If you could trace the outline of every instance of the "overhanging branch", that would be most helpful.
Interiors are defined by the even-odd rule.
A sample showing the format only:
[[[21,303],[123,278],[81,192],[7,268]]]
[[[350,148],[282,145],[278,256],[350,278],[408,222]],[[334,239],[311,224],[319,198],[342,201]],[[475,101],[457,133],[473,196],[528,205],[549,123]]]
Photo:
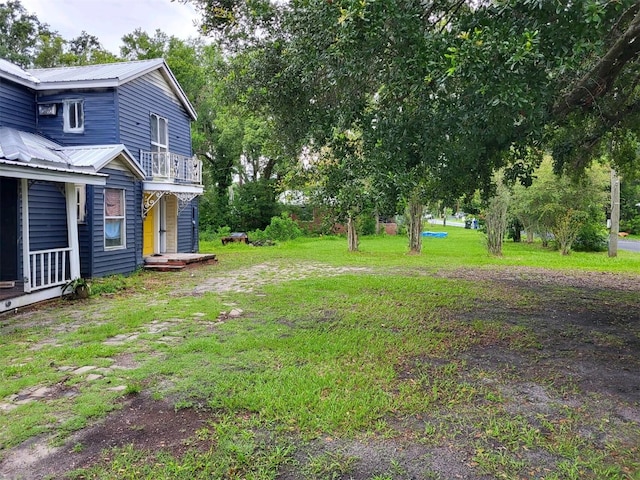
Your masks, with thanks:
[[[561,120],[569,113],[577,108],[588,107],[597,99],[608,93],[622,70],[627,64],[635,59],[640,51],[640,4],[636,3],[633,8],[635,12],[633,19],[625,31],[597,63],[578,83],[572,90],[557,101],[553,107],[552,113],[556,118]]]

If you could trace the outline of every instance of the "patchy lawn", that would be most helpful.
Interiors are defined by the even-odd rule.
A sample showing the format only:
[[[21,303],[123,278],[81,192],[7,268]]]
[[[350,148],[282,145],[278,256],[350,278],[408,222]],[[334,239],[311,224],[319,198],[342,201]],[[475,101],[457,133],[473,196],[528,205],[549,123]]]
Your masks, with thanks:
[[[0,409],[0,479],[82,478],[421,479],[640,479],[640,277],[636,272],[612,273],[601,256],[590,271],[586,257],[580,257],[582,271],[494,262],[469,267],[451,262],[444,266],[430,258],[402,257],[403,243],[387,238],[397,254],[369,252],[353,256],[332,250],[330,240],[302,243],[290,248],[227,247],[219,252],[220,263],[173,274],[140,274],[127,290],[78,302],[59,301],[0,319]],[[303,248],[315,249],[316,254],[299,255]],[[460,244],[461,252],[476,249]]]

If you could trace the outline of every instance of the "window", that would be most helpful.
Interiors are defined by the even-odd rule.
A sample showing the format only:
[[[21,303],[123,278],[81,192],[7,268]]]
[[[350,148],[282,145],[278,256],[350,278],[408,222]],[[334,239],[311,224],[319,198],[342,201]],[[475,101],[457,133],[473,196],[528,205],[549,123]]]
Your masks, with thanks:
[[[104,192],[104,221],[105,249],[110,249],[125,248],[125,199],[124,190],[118,189],[112,189],[106,188]]]
[[[83,100],[65,100],[63,112],[64,120],[64,132],[71,133],[84,133],[84,121]]]
[[[86,185],[75,185],[76,195],[77,219],[78,223],[85,223],[86,213]]]
[[[159,116],[155,114],[151,114],[151,148],[152,152],[167,152],[169,147],[168,142],[168,124],[167,119]]]

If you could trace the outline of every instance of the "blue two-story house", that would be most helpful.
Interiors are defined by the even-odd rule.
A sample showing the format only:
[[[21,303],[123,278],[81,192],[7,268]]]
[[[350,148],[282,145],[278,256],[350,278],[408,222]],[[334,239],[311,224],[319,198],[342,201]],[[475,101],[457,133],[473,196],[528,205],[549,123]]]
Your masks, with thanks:
[[[196,252],[198,248],[198,196],[202,194],[202,164],[192,153],[190,124],[197,114],[163,59],[89,66],[24,70],[4,60],[0,60],[0,312],[60,295],[63,287],[71,279],[130,273],[143,265],[145,257],[167,253]]]

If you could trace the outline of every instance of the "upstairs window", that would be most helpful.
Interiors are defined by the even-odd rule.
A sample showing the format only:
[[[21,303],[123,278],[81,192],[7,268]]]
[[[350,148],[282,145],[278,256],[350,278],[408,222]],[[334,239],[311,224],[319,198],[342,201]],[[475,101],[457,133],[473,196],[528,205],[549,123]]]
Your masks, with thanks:
[[[104,191],[104,225],[105,249],[111,250],[125,247],[125,219],[125,192],[121,189],[114,189],[106,188]]]
[[[151,124],[151,152],[167,152],[169,148],[168,141],[168,123],[167,119],[155,114],[151,114],[150,118]]]
[[[65,100],[64,103],[63,115],[64,119],[64,132],[69,133],[84,133],[84,120],[83,101],[75,99],[76,100]]]

